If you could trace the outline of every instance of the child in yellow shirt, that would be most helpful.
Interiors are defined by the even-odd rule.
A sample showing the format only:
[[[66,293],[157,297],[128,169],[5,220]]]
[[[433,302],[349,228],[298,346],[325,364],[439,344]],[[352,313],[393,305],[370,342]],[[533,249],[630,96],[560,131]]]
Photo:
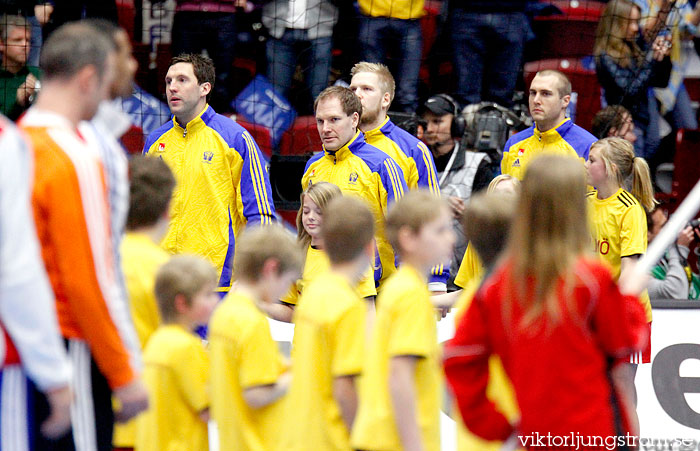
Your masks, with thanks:
[[[300,274],[302,263],[301,251],[293,236],[280,226],[268,226],[244,231],[237,241],[234,262],[235,285],[213,314],[209,327],[211,366],[212,417],[218,427],[219,451],[265,451],[273,449],[279,436],[279,429],[284,420],[280,398],[286,393],[291,378],[279,349],[271,334],[268,319],[259,305],[276,302]]]
[[[331,201],[324,211],[326,218],[321,233],[330,262],[330,269],[319,275],[305,288],[294,314],[295,329],[292,354],[292,381],[287,403],[287,413],[283,422],[283,438],[278,449],[282,451],[329,450],[350,450],[349,432],[353,422],[357,406],[356,381],[361,373],[366,341],[365,324],[366,309],[365,302],[353,288],[369,267],[373,256],[374,218],[371,211],[361,200],[350,197],[340,197]]]
[[[391,208],[386,219],[386,234],[394,249],[398,250],[402,263],[399,269],[386,282],[377,300],[377,315],[360,386],[360,404],[350,441],[354,448],[366,450],[415,450],[440,451],[440,430],[439,421],[441,398],[441,373],[435,314],[427,284],[427,275],[432,267],[448,259],[455,241],[450,212],[446,203],[432,194],[419,190],[410,192]]]
[[[138,418],[135,449],[142,451],[157,451],[182,449],[192,451],[208,451],[209,398],[207,388],[209,372],[209,360],[202,341],[194,332],[195,327],[206,324],[219,299],[216,291],[217,273],[210,263],[200,257],[188,255],[180,255],[172,258],[159,270],[156,280],[155,289],[159,310],[163,323],[150,337],[144,351],[144,368],[143,379],[149,393],[149,409]]]
[[[301,206],[297,214],[296,223],[298,234],[297,239],[305,253],[305,257],[302,277],[293,284],[290,289],[280,301],[265,307],[266,311],[271,318],[281,321],[290,322],[292,318],[293,312],[304,289],[317,275],[324,273],[330,268],[330,262],[326,253],[324,243],[321,232],[324,221],[324,211],[329,202],[342,195],[340,188],[330,182],[318,182],[309,186],[301,195]],[[355,285],[361,297],[368,297],[377,296],[371,267],[368,267],[363,278],[359,281]]]

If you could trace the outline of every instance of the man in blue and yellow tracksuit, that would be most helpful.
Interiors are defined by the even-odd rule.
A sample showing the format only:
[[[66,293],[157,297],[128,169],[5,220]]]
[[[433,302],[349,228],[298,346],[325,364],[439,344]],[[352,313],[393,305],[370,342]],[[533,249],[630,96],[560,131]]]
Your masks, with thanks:
[[[570,100],[571,84],[567,77],[559,71],[551,70],[545,70],[537,73],[530,86],[529,99],[530,114],[535,121],[535,125],[514,135],[506,142],[501,163],[501,172],[519,179],[523,178],[527,166],[534,157],[543,153],[569,155],[587,160],[591,144],[597,140],[594,136],[582,128],[574,124],[565,114]]]
[[[225,293],[231,288],[235,238],[245,225],[265,225],[274,222],[275,215],[266,163],[254,140],[246,130],[229,118],[218,114],[206,103],[214,81],[214,69],[211,60],[197,55],[183,55],[172,59],[166,78],[166,95],[173,118],[150,135],[145,145],[144,154],[162,158],[173,170],[177,183],[170,206],[171,223],[161,246],[171,254],[192,253],[206,257],[219,271],[218,291]]]
[[[384,218],[389,204],[403,196],[407,187],[402,170],[393,159],[383,152],[365,142],[363,134],[357,130],[362,112],[362,106],[359,99],[347,88],[335,86],[323,91],[316,100],[315,105],[316,120],[324,151],[314,156],[308,161],[302,180],[302,189],[306,189],[310,184],[325,181],[335,184],[347,195],[357,196],[365,200],[372,211],[375,218],[376,242],[380,263],[375,265],[375,281],[380,282],[395,271],[394,253],[384,234]]]
[[[395,160],[403,172],[409,189],[423,188],[436,195],[440,194],[439,183],[432,154],[424,143],[414,136],[394,124],[387,114],[393,100],[396,86],[393,76],[385,65],[377,63],[362,62],[355,64],[351,71],[352,78],[350,88],[361,101],[363,109],[359,125],[367,143],[379,149]],[[445,292],[450,269],[443,264],[432,269],[428,288],[433,292]]]

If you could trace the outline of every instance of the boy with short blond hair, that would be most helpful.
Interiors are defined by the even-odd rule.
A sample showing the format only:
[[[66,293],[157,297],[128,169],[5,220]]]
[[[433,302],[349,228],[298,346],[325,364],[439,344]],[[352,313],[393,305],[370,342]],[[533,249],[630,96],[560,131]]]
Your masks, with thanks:
[[[445,201],[427,192],[418,190],[409,193],[392,207],[386,219],[386,235],[401,257],[402,263],[399,269],[387,282],[377,301],[377,317],[363,373],[358,414],[352,431],[351,444],[355,449],[374,450],[398,449],[436,451],[440,450],[440,429],[439,424],[441,389],[441,375],[435,311],[431,303],[427,283],[427,276],[431,267],[448,258],[455,240],[449,208]]]
[[[219,298],[216,292],[217,273],[213,266],[201,257],[189,255],[179,255],[170,259],[159,271],[156,279],[155,288],[162,324],[151,336],[144,350],[144,381],[149,392],[150,408],[138,419],[135,449],[143,451],[160,451],[170,449],[186,449],[190,451],[209,451],[208,441],[209,397],[207,387],[209,375],[209,359],[203,344],[198,336],[193,332],[194,328],[207,323]]]
[[[276,302],[301,274],[302,252],[294,237],[279,225],[245,230],[237,241],[234,268],[235,286],[214,313],[209,327],[211,366],[212,417],[218,426],[220,451],[273,450],[284,418],[281,414],[281,403],[277,402],[287,391],[291,377],[276,343],[272,337],[268,321],[259,304]]]
[[[354,287],[366,271],[374,254],[374,219],[371,211],[361,200],[351,197],[340,197],[331,201],[324,211],[324,222],[321,229],[325,250],[331,262],[330,270],[314,279],[305,289],[294,314],[295,329],[293,351],[292,380],[284,424],[283,438],[278,449],[286,451],[297,450],[350,450],[349,432],[353,423],[357,407],[356,381],[362,370],[366,339],[365,326],[366,306]]]

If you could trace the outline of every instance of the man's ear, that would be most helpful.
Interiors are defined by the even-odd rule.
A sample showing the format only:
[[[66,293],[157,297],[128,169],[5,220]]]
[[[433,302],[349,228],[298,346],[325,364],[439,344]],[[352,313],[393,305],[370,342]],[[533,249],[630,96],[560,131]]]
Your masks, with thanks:
[[[353,112],[353,113],[351,117],[352,123],[354,128],[356,129],[359,123],[359,115],[357,112]]]
[[[189,309],[189,303],[186,298],[185,295],[181,294],[177,294],[174,299],[174,304],[175,310],[178,314],[182,314],[186,313]]]
[[[382,99],[381,106],[388,109],[391,103],[391,97],[390,93],[386,92],[383,96]]]
[[[93,64],[88,64],[79,70],[77,74],[77,78],[79,86],[82,92],[93,92],[100,83],[99,76],[96,68]]]
[[[570,103],[571,95],[566,95],[561,98],[562,102],[562,105],[563,109],[566,109]]]
[[[200,96],[202,97],[206,97],[211,91],[211,83],[209,82],[205,82],[199,85],[200,89]]]
[[[274,277],[279,275],[280,264],[279,260],[273,258],[269,258],[264,262],[262,267],[261,274],[262,278],[270,277]]]

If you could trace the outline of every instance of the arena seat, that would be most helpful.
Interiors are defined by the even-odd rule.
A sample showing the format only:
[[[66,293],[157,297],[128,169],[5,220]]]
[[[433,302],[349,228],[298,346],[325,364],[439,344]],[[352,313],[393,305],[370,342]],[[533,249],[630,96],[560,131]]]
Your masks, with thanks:
[[[525,86],[528,87],[537,72],[541,70],[550,69],[555,69],[560,71],[568,76],[572,84],[573,91],[577,93],[576,106],[576,115],[575,120],[576,124],[589,130],[591,129],[592,120],[594,116],[601,108],[601,89],[595,71],[587,66],[581,59],[550,59],[531,62],[525,64],[524,72]]]
[[[674,160],[674,170],[671,196],[675,201],[672,205],[677,206],[682,202],[700,178],[700,158],[698,158],[698,150],[700,147],[700,130],[694,130],[682,129],[677,131],[676,140],[676,150]]]
[[[281,155],[303,155],[322,150],[322,143],[316,125],[315,116],[301,116],[296,118],[293,124],[288,130],[284,132],[280,141],[279,150]]]
[[[533,19],[533,30],[536,36],[536,44],[532,46],[538,50],[536,57],[540,59],[563,58],[579,58],[591,55],[593,51],[596,29],[604,6],[601,2],[584,0],[562,1],[558,0],[548,2],[564,13],[560,15],[538,16]]]
[[[255,141],[267,159],[271,157],[273,149],[272,146],[272,140],[270,132],[267,127],[249,122],[244,119],[240,116],[232,115],[231,118],[248,131]]]
[[[143,131],[140,127],[136,125],[132,125],[126,133],[121,137],[121,141],[123,146],[127,150],[128,154],[133,155],[141,154],[145,143],[145,137]]]

